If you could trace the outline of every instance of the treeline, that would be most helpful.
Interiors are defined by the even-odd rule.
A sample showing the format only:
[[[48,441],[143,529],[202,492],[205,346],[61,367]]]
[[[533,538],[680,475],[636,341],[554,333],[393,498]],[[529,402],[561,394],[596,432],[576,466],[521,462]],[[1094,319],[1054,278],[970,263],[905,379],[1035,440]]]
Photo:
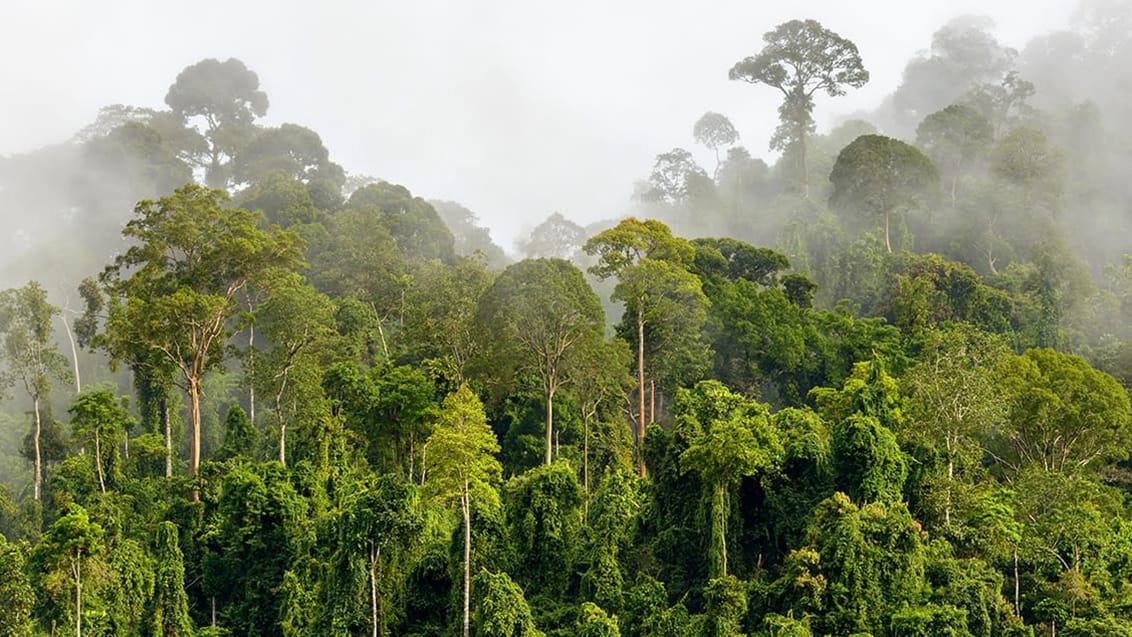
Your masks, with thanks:
[[[57,306],[35,280],[0,294],[0,354],[7,393],[0,502],[0,635],[769,635],[1132,635],[1132,532],[1127,501],[1132,418],[1127,326],[1132,277],[1119,240],[1079,253],[1073,248],[1105,234],[1082,220],[1128,203],[1127,192],[1102,186],[1120,165],[1097,160],[1082,180],[1083,153],[1112,157],[1111,135],[1065,146],[1047,125],[1066,111],[1040,112],[1037,92],[979,22],[954,22],[940,31],[930,56],[910,63],[896,113],[925,112],[906,142],[857,122],[818,136],[812,118],[814,92],[838,93],[868,80],[854,44],[813,21],[791,21],[767,33],[762,51],[734,65],[732,78],[781,89],[780,160],[772,167],[733,147],[710,176],[681,148],[662,155],[640,191],[640,215],[586,229],[554,214],[520,243],[523,259],[512,263],[463,205],[422,200],[400,185],[347,175],[308,128],[257,125],[269,105],[255,74],[237,60],[206,60],[184,70],[168,91],[166,111],[113,106],[68,144],[0,162],[5,206],[51,197],[49,223],[12,234],[12,255],[65,299]],[[739,139],[727,118],[710,112],[695,125],[694,137],[719,150]],[[947,97],[919,75],[943,70],[976,83]],[[1129,52],[1091,32],[1081,36],[1082,60]],[[897,137],[902,119],[877,114]],[[41,259],[68,246],[66,263]]]

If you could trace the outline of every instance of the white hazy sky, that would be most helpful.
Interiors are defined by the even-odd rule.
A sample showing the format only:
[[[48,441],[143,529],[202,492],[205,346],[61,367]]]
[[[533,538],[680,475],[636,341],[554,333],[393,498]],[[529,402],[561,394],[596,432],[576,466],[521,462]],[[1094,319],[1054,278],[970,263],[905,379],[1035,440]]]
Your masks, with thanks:
[[[0,155],[19,153],[64,140],[94,118],[100,106],[117,103],[158,108],[179,70],[204,58],[240,58],[258,74],[271,102],[266,123],[296,122],[320,133],[334,160],[350,171],[402,183],[426,199],[456,199],[476,212],[504,247],[554,210],[582,223],[632,213],[632,182],[648,175],[654,156],[675,146],[692,148],[691,125],[708,109],[730,116],[753,155],[763,156],[776,120],[777,94],[771,89],[727,80],[732,63],[759,50],[763,33],[789,18],[812,18],[856,43],[872,76],[870,84],[842,98],[818,102],[819,125],[857,109],[873,107],[897,86],[906,60],[929,46],[931,34],[953,16],[977,13],[995,18],[1000,42],[1020,49],[1030,37],[1067,25],[1077,0],[795,0],[788,2],[631,0],[511,1],[361,0],[290,1],[199,0],[175,3],[152,0],[3,0],[0,10]]]

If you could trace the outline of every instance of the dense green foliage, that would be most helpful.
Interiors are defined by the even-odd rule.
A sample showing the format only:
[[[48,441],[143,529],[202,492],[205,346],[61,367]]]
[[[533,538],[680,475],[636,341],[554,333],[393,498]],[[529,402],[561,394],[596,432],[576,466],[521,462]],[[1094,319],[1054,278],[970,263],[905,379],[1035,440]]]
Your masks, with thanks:
[[[237,60],[205,60],[182,71],[166,95],[167,111],[111,106],[68,147],[6,160],[8,167],[75,171],[81,212],[72,232],[126,241],[122,249],[79,251],[61,276],[78,283],[83,313],[33,279],[56,264],[27,265],[28,283],[0,293],[0,480],[0,635],[282,635],[723,636],[942,635],[958,637],[1132,634],[1132,483],[1128,472],[1132,437],[1132,246],[1105,242],[1087,220],[1132,203],[1105,118],[1129,97],[1109,89],[1064,101],[1066,80],[1028,49],[1017,62],[973,23],[952,23],[936,34],[931,53],[912,62],[886,116],[818,134],[812,112],[816,92],[837,96],[869,79],[855,45],[813,21],[790,21],[765,34],[765,49],[735,65],[730,77],[777,88],[784,96],[773,167],[749,156],[728,117],[708,111],[691,131],[718,159],[710,172],[680,147],[659,154],[632,216],[586,229],[556,213],[519,242],[525,259],[512,263],[463,205],[415,197],[405,186],[345,175],[314,131],[294,124],[260,126],[269,103],[254,73]],[[1094,31],[1081,35],[1074,59],[1114,61],[1123,48]],[[0,201],[22,195],[21,182],[0,180]]]

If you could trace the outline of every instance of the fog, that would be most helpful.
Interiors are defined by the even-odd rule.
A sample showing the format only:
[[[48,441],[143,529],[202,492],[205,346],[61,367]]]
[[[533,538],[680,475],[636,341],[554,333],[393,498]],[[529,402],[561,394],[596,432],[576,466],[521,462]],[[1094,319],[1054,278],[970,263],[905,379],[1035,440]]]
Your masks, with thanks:
[[[906,61],[930,46],[932,33],[957,14],[976,13],[993,18],[1000,43],[1020,50],[1034,37],[1067,25],[1077,3],[1063,0],[988,3],[976,0],[910,2],[813,0],[772,5],[760,2],[577,2],[565,4],[505,2],[201,2],[174,4],[132,0],[109,3],[20,0],[7,3],[0,25],[0,80],[6,91],[0,103],[0,156],[18,154],[67,140],[109,103],[164,109],[163,97],[180,70],[204,58],[241,58],[255,72],[272,103],[263,124],[297,123],[319,132],[333,159],[351,173],[370,175],[405,185],[422,197],[457,201],[475,212],[505,249],[554,210],[582,224],[634,212],[633,183],[647,176],[655,155],[679,145],[693,150],[692,125],[706,110],[730,116],[752,155],[770,158],[766,143],[777,122],[778,95],[772,89],[727,80],[730,65],[761,48],[761,35],[784,20],[812,17],[857,44],[872,78],[868,85],[836,100],[818,99],[816,114],[820,133],[849,112],[871,111],[899,86]],[[13,220],[27,210],[2,210],[7,227],[23,227]]]

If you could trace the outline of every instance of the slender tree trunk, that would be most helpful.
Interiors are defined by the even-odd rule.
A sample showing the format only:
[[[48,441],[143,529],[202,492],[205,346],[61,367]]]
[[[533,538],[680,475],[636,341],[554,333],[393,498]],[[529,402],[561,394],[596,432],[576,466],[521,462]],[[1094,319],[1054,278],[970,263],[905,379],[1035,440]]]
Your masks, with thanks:
[[[280,463],[286,468],[286,456],[285,452],[286,444],[286,428],[287,430],[286,422],[281,419],[280,422],[280,435],[279,458]]]
[[[382,318],[378,317],[376,323],[382,347],[383,352],[386,359],[389,359],[389,354],[388,347],[384,333],[382,322]],[[376,315],[376,309],[375,312]]]
[[[888,253],[892,253],[892,250],[890,240],[890,212],[887,208],[884,211],[884,219],[885,241],[886,250]]]
[[[952,436],[948,433],[945,437],[945,445],[948,456],[947,477],[947,481],[945,497],[945,525],[949,527],[951,523],[950,516],[952,506],[954,473],[954,458]]]
[[[248,384],[249,396],[249,418],[252,423],[255,424],[256,406],[255,383],[254,352],[254,323],[249,325],[248,352],[249,362],[248,367],[250,379]]]
[[[96,428],[94,437],[95,447],[95,461],[100,488],[101,493],[106,493],[106,490],[100,448],[100,437],[97,429]]]
[[[1018,555],[1017,544],[1013,548],[1013,559],[1014,581],[1014,605],[1016,617],[1020,617],[1020,584],[1018,560]]]
[[[281,400],[287,381],[286,375],[283,380],[278,391],[275,396],[275,406],[276,414],[279,420],[280,437],[279,446],[279,462],[286,468],[286,434],[287,424],[282,412],[281,405]]]
[[[77,346],[74,336],[65,316],[61,312],[60,319],[63,324],[71,349],[74,375],[75,379],[75,390],[76,394],[81,393],[81,377],[79,367]]]
[[[724,483],[720,482],[717,486],[716,491],[716,499],[717,519],[715,523],[717,527],[716,540],[718,544],[719,576],[724,578],[727,574],[726,520],[727,522],[726,500],[726,492]]]
[[[34,437],[33,444],[34,448],[33,485],[33,495],[35,500],[41,499],[42,473],[41,436],[42,430],[40,409],[39,408],[39,396],[33,397],[34,425]]]
[[[81,591],[82,587],[81,568],[81,549],[77,549],[76,558],[74,569],[74,573],[76,580],[76,637],[81,637],[82,627],[81,616],[82,618],[82,602]]]
[[[552,389],[547,391],[546,398],[546,437],[545,464],[549,465],[552,463],[553,409],[553,404],[554,390]]]
[[[639,405],[639,416],[637,424],[637,451],[640,477],[646,477],[646,468],[643,456],[643,446],[646,426],[645,419],[645,384],[644,329],[645,323],[643,311],[643,299],[638,299],[639,305],[637,314],[638,332],[638,383]]]
[[[198,379],[192,379],[189,383],[191,434],[191,438],[189,476],[195,478],[198,474],[199,470],[201,439],[200,388]]]
[[[173,474],[173,459],[172,428],[171,415],[167,395],[162,400],[162,407],[164,423],[164,429],[166,449],[165,470],[165,476],[170,479]]]
[[[655,380],[650,379],[649,384],[649,392],[650,398],[649,402],[650,410],[649,422],[656,422],[655,412],[656,414],[656,401]]]
[[[189,378],[188,385],[190,400],[191,439],[190,456],[189,477],[194,478],[198,477],[201,446],[200,382],[200,378]],[[199,501],[199,490],[194,486],[189,499],[194,502]]]
[[[378,549],[371,544],[370,551],[370,582],[371,604],[372,636],[377,637],[379,633],[378,610],[378,601],[376,575]]]
[[[583,441],[583,485],[585,497],[585,518],[588,523],[588,506],[590,490],[589,485],[588,456],[589,456],[590,420],[588,416],[584,416],[583,421],[584,428]]]
[[[463,637],[469,637],[470,625],[470,543],[471,539],[470,524],[470,499],[469,486],[465,480],[463,495],[461,497],[461,503],[464,522],[464,562],[463,585]]]
[[[951,522],[950,517],[951,509],[954,468],[954,463],[953,459],[949,458],[948,465],[948,479],[945,504],[945,525],[950,526]]]

